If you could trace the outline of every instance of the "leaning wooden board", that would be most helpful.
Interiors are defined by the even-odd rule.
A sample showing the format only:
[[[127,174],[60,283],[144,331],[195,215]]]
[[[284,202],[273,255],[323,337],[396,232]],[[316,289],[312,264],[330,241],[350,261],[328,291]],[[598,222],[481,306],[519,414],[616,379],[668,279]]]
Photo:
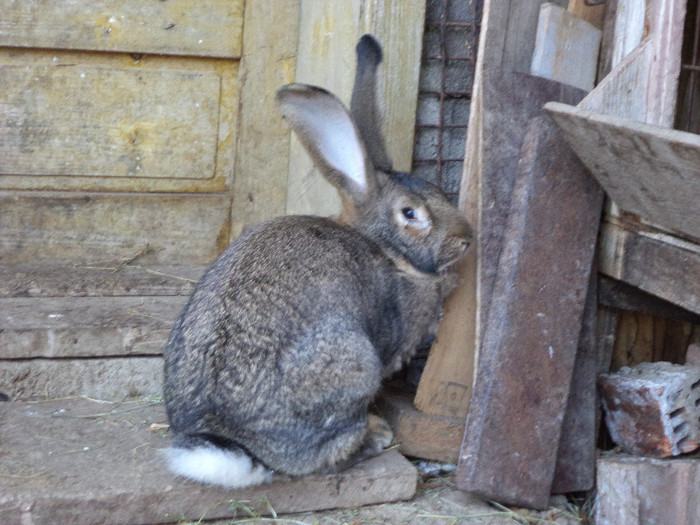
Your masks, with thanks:
[[[551,102],[544,107],[559,126],[574,150],[610,196],[620,207],[671,230],[676,230],[695,238],[700,238],[700,135],[661,127],[625,118]]]

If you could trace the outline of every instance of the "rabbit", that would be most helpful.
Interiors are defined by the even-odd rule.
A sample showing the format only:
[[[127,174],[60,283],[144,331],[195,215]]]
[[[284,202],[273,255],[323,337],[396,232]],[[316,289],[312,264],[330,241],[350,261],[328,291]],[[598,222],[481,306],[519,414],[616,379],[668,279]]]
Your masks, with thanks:
[[[237,488],[268,482],[274,473],[292,476],[338,472],[380,452],[391,443],[392,433],[386,421],[368,411],[384,380],[402,367],[426,339],[434,335],[444,299],[458,281],[454,267],[470,245],[472,230],[463,216],[436,186],[392,169],[381,130],[376,96],[378,67],[383,55],[376,38],[365,34],[357,45],[357,68],[350,113],[336,97],[322,88],[294,83],[277,90],[277,105],[324,177],[336,187],[343,207],[338,217],[290,216],[275,218],[246,231],[226,249],[203,275],[172,331],[164,351],[164,397],[174,444],[165,452],[172,472],[199,482]]]

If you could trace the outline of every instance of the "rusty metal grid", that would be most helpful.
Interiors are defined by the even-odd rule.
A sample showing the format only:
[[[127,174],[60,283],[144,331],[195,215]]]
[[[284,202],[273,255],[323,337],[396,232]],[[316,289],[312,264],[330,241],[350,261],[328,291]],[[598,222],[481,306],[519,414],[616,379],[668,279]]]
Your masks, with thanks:
[[[413,164],[413,172],[441,187],[453,201],[457,200],[461,178],[473,78],[474,74],[483,0],[428,0],[426,12],[426,26],[424,39]]]

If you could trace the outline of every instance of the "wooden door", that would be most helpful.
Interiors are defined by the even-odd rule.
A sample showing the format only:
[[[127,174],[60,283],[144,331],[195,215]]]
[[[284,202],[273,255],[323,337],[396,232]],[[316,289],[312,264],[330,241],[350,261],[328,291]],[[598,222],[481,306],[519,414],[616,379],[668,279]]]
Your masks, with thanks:
[[[295,80],[328,86],[349,101],[356,39],[366,30],[377,33],[387,47],[387,115],[392,127],[413,128],[425,0],[402,2],[286,0],[148,0],[143,2],[82,0],[56,2],[0,0],[0,391],[15,399],[75,395],[105,397],[160,393],[162,347],[174,321],[203,270],[247,226],[284,213],[323,211],[333,190],[327,188],[310,198],[297,182],[316,179],[305,160],[290,160],[290,134],[273,104],[276,88]],[[413,134],[403,132],[395,154],[404,165],[410,157]]]

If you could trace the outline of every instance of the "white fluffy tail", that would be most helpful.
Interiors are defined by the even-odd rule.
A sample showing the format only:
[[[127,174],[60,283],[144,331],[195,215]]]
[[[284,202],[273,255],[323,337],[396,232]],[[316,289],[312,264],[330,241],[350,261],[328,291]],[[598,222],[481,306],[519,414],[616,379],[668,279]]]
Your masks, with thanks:
[[[170,469],[177,475],[189,478],[199,482],[218,485],[228,488],[240,488],[259,484],[270,481],[272,472],[259,465],[254,465],[252,459],[241,452],[232,451],[211,446],[203,446],[192,448],[169,448],[164,451],[168,461]]]

